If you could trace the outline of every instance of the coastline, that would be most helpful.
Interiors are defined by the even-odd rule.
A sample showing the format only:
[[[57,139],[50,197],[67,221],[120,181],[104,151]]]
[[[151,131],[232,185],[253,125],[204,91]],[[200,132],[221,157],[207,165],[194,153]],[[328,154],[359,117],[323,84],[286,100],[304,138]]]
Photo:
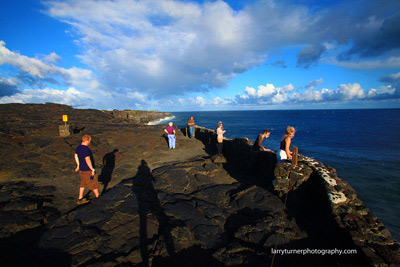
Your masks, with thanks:
[[[332,239],[335,235],[344,236],[350,236],[349,240],[340,242],[350,242],[363,251],[370,260],[371,265],[383,266],[391,262],[395,265],[400,259],[400,243],[392,237],[391,233],[384,225],[357,196],[356,191],[343,179],[337,176],[336,170],[312,158],[299,154],[299,165],[293,166],[291,162],[276,163],[276,152],[259,152],[259,162],[262,162],[261,167],[263,179],[270,181],[274,191],[283,201],[288,201],[288,208],[294,216],[304,213],[310,213],[313,218],[319,211],[325,217],[312,226],[307,225],[315,219],[311,218],[302,218],[298,220],[305,220],[307,227],[311,227],[310,231],[318,231],[322,233],[333,232]],[[242,168],[252,171],[250,165],[253,142],[247,137],[231,139],[224,138],[224,156],[229,158]],[[196,137],[204,142],[209,141],[215,135],[215,131],[197,125],[195,131]],[[321,226],[324,221],[329,226]]]
[[[174,116],[168,116],[170,117],[160,118],[160,119],[148,122],[147,125],[157,125],[162,123],[165,122],[172,120],[176,117]]]
[[[125,110],[124,111],[114,110],[112,111],[108,111],[106,112],[112,115],[116,118],[119,118],[126,119],[133,123],[140,124],[148,124],[159,120],[163,120],[169,117],[173,117],[171,113],[166,112],[150,111]]]
[[[298,131],[293,141],[293,145],[298,146],[301,154],[322,160],[325,165],[334,166],[340,176],[345,178],[356,191],[359,197],[384,223],[396,239],[400,241],[400,207],[394,203],[400,203],[400,166],[399,162],[400,156],[400,140],[396,134],[400,129],[400,109],[373,109],[369,110],[331,110],[309,111],[245,111],[233,113],[225,112],[173,113],[176,117],[174,123],[181,127],[186,126],[188,115],[193,115],[199,125],[211,129],[215,129],[218,119],[223,121],[226,132],[226,137],[232,139],[245,136],[254,141],[261,129],[271,129],[271,136],[264,142],[264,146],[273,150],[278,150],[280,138],[284,133],[283,129],[288,125],[294,126]],[[394,140],[389,146],[387,140]],[[372,130],[366,131],[362,130],[367,128]],[[390,127],[393,131],[387,131]]]
[[[169,150],[163,134],[163,125],[137,124],[132,120],[95,110],[76,110],[64,105],[51,104],[47,105],[16,105],[0,106],[2,117],[1,139],[3,180],[0,188],[4,197],[2,204],[2,232],[3,262],[12,263],[35,259],[39,262],[56,262],[64,266],[78,266],[88,264],[103,264],[111,266],[143,263],[145,252],[149,261],[155,264],[189,263],[194,256],[201,255],[204,263],[215,262],[218,266],[253,263],[257,266],[263,266],[272,259],[271,249],[280,238],[279,249],[357,249],[357,255],[324,257],[286,255],[280,258],[281,266],[294,260],[303,263],[367,263],[371,265],[390,265],[400,259],[399,246],[384,226],[357,197],[355,191],[343,180],[336,177],[335,171],[319,162],[304,158],[297,169],[289,164],[275,164],[275,153],[260,153],[261,163],[258,176],[249,175],[248,168],[250,140],[242,138],[226,139],[224,146],[225,157],[214,157],[215,145],[212,140],[213,130],[196,126],[196,139],[186,138],[184,129],[177,130],[177,150]],[[78,181],[72,156],[84,133],[94,137],[91,146],[100,175],[105,175],[101,163],[111,152],[115,157],[108,188],[99,198],[86,205],[75,207]],[[69,114],[71,135],[60,138],[57,128],[63,114]],[[143,244],[149,244],[153,249],[143,252]],[[287,174],[293,183],[288,185]],[[284,198],[289,195],[286,208]]]

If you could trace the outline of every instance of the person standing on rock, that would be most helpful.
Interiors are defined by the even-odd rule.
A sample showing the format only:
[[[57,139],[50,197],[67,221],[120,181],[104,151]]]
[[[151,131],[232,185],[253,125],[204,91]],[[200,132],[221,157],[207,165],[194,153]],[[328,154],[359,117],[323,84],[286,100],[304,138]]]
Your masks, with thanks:
[[[192,115],[188,122],[190,137],[190,138],[194,138],[194,130],[195,122]]]
[[[251,159],[251,167],[253,172],[254,172],[255,174],[258,161],[259,152],[262,151],[272,151],[269,149],[264,148],[262,144],[264,139],[269,138],[270,134],[270,131],[266,129],[264,131],[258,135],[254,143],[252,148]]]
[[[97,174],[95,173],[93,156],[91,151],[88,147],[91,141],[91,137],[88,135],[84,135],[82,138],[82,143],[77,147],[74,155],[77,166],[75,170],[76,172],[80,171],[79,172],[81,178],[81,182],[79,191],[79,195],[77,203],[79,205],[84,204],[90,201],[86,199],[83,199],[83,195],[85,190],[85,188],[89,188],[95,194],[96,198],[100,195],[98,190],[99,186]]]
[[[171,122],[169,122],[169,126],[164,130],[168,135],[169,148],[171,149],[175,149],[176,138],[175,133],[175,129],[173,127],[173,123]]]
[[[217,134],[217,141],[218,155],[222,155],[223,147],[223,134],[227,131],[223,130],[223,125],[221,121],[218,123]]]
[[[292,152],[290,151],[291,141],[291,140],[294,136],[296,131],[294,127],[288,126],[287,126],[285,130],[286,135],[282,136],[280,144],[280,149],[277,154],[277,158],[278,162],[281,162],[287,159],[292,159]]]

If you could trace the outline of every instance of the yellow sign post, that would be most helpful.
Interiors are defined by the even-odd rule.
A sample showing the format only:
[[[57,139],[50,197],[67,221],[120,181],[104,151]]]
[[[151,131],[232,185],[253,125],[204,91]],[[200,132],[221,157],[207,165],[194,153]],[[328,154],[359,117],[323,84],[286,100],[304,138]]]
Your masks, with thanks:
[[[70,135],[70,125],[68,125],[65,123],[69,120],[68,119],[67,115],[62,115],[62,119],[63,119],[65,125],[59,125],[59,129],[60,135],[61,137],[65,137]]]
[[[66,122],[68,121],[68,116],[66,115],[62,115],[63,120],[65,123],[66,126]]]

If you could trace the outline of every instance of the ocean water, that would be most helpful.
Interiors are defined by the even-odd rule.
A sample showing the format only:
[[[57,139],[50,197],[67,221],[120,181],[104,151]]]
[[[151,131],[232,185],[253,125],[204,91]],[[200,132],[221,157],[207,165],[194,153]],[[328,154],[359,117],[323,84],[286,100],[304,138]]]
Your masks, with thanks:
[[[349,182],[356,191],[359,197],[384,224],[391,232],[394,238],[400,241],[400,109],[369,109],[365,110],[313,110],[249,111],[174,112],[171,120],[180,128],[185,127],[191,115],[193,116],[197,125],[216,130],[219,121],[223,122],[226,138],[247,137],[254,141],[256,137],[264,128],[271,131],[270,138],[264,141],[264,147],[277,151],[286,126],[294,126],[297,131],[295,136],[292,140],[292,145],[299,146],[299,153],[317,160],[336,169],[339,177]]]

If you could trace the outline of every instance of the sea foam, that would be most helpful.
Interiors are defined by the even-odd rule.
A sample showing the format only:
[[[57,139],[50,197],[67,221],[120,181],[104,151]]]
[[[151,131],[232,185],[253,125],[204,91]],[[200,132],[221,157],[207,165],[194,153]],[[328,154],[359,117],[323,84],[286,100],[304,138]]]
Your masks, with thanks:
[[[164,123],[164,122],[173,120],[176,117],[174,116],[170,117],[167,117],[156,121],[152,121],[147,124],[148,125],[156,125]]]

